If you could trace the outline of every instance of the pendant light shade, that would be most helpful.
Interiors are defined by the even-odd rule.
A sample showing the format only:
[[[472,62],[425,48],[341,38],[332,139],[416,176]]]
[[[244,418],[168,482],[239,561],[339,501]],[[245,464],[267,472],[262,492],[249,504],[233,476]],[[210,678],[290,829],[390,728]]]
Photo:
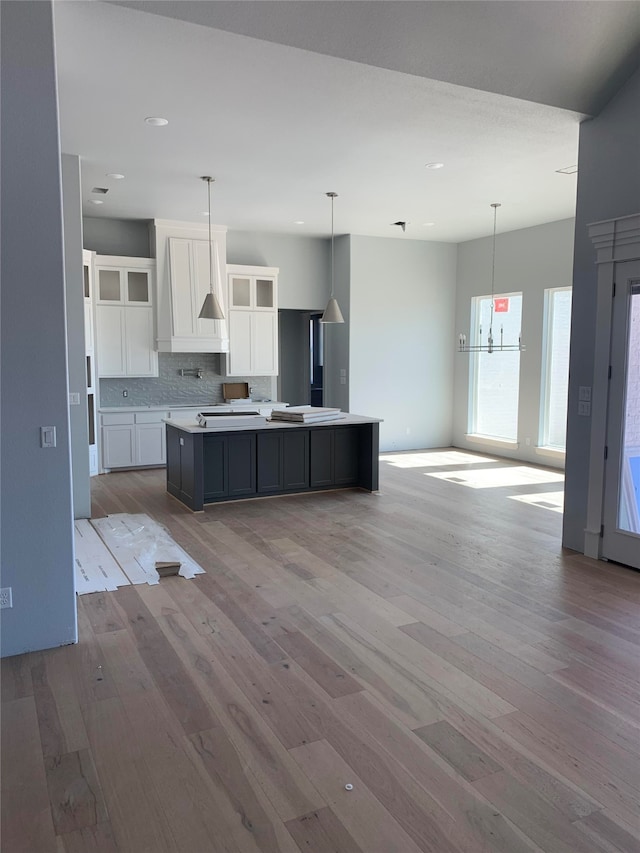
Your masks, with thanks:
[[[321,323],[344,323],[344,319],[337,301],[334,296],[334,200],[338,194],[334,192],[327,192],[326,194],[331,200],[331,288],[330,297],[324,312],[320,320]]]
[[[213,280],[212,245],[211,226],[211,184],[215,180],[209,176],[203,176],[202,180],[207,182],[208,188],[208,226],[209,248],[209,279],[210,291],[206,296],[199,314],[199,318],[204,319],[212,319],[221,320],[226,318],[214,291]]]
[[[344,319],[337,301],[334,297],[331,297],[328,302],[320,322],[327,323],[344,323]]]

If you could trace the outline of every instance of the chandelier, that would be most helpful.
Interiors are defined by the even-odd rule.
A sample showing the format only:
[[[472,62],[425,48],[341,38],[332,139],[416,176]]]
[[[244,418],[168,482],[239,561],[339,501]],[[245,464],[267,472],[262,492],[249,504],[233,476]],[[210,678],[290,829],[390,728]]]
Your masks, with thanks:
[[[521,333],[519,333],[517,343],[504,343],[504,328],[500,325],[499,339],[498,343],[494,338],[493,324],[496,299],[495,298],[495,261],[496,239],[497,208],[501,207],[501,203],[491,203],[494,212],[493,229],[492,252],[491,297],[489,330],[486,344],[482,339],[482,325],[479,326],[477,343],[467,343],[467,335],[460,333],[458,339],[458,352],[483,352],[492,353],[496,351],[524,351],[525,347],[521,341]]]

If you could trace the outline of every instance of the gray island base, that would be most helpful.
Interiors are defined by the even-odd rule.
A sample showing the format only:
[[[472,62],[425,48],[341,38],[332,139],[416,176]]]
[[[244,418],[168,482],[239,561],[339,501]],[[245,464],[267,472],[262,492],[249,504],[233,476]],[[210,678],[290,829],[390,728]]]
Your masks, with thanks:
[[[218,502],[332,489],[359,487],[373,492],[379,489],[379,420],[350,414],[339,420],[313,424],[270,422],[265,425],[231,429],[222,427],[204,428],[192,422],[166,419],[167,475],[167,491],[194,511],[202,511],[205,504]]]

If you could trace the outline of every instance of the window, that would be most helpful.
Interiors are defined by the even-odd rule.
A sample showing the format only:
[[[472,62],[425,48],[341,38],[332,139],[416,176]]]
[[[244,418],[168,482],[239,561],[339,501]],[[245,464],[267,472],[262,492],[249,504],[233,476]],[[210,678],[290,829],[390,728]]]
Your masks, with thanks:
[[[521,333],[522,293],[494,295],[493,328],[494,351],[490,353],[485,351],[471,353],[470,412],[470,430],[472,434],[505,441],[517,441],[520,358],[520,351],[499,351],[501,340],[505,345],[517,344]],[[487,345],[491,321],[491,295],[472,298],[472,345]]]
[[[572,288],[566,287],[545,290],[545,314],[543,346],[543,365],[542,376],[540,432],[539,445],[564,451],[566,442],[566,432],[570,333]]]

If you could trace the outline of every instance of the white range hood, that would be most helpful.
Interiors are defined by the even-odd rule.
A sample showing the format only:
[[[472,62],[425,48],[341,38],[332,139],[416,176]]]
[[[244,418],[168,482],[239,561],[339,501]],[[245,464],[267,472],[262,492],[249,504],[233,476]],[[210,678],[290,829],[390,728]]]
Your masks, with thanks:
[[[154,220],[150,225],[151,247],[155,250],[157,282],[157,351],[162,352],[229,352],[228,320],[199,319],[198,315],[209,289],[209,258],[208,225],[204,223],[193,223],[168,220]],[[214,292],[227,316],[226,257],[226,226],[211,225]]]

